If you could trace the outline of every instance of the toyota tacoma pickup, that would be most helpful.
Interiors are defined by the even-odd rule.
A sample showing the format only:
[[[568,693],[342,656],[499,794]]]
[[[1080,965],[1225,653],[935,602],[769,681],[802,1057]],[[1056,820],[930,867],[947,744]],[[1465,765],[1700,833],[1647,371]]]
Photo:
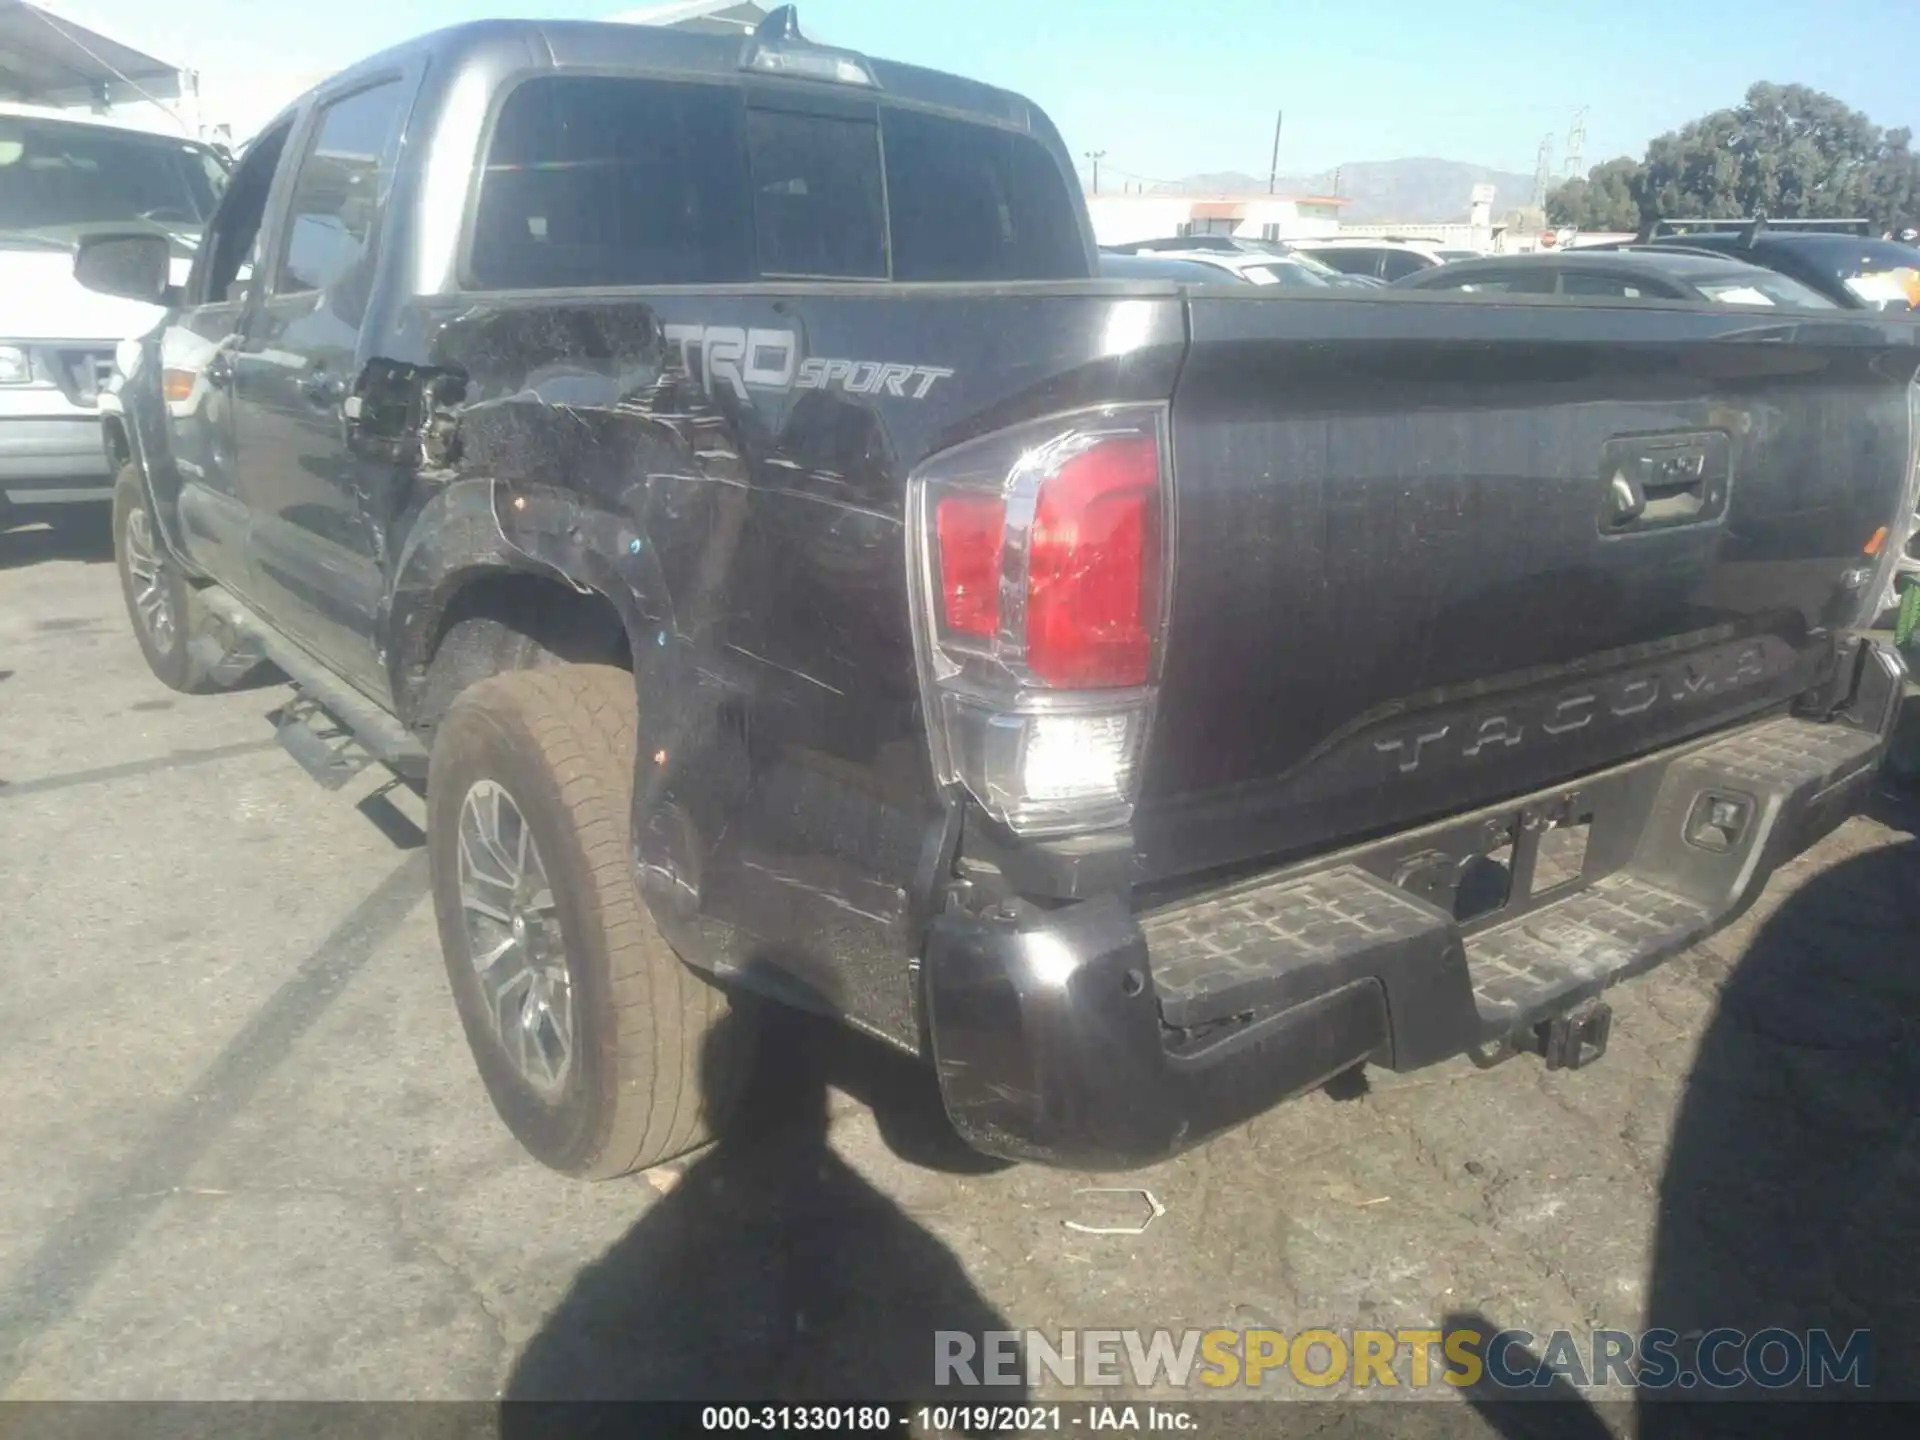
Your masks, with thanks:
[[[1576,1067],[1606,1047],[1606,988],[1726,924],[1785,861],[1850,814],[1872,785],[1901,694],[1900,660],[1859,631],[1905,542],[1920,474],[1915,328],[1868,313],[1105,280],[1067,150],[1032,103],[978,83],[809,43],[786,8],[745,39],[590,23],[475,22],[384,53],[304,96],[246,150],[181,292],[153,236],[88,236],[73,261],[86,284],[167,308],[129,356],[105,444],[128,459],[116,486],[117,557],[136,636],[156,676],[182,691],[230,685],[268,661],[298,687],[281,717],[287,749],[330,786],[375,762],[424,787],[433,900],[453,996],[495,1108],[535,1157],[578,1176],[625,1173],[696,1145],[726,1113],[767,1000],[824,1011],[929,1063],[959,1134],[985,1153],[1093,1168],[1147,1164],[1350,1071],[1530,1052]]]

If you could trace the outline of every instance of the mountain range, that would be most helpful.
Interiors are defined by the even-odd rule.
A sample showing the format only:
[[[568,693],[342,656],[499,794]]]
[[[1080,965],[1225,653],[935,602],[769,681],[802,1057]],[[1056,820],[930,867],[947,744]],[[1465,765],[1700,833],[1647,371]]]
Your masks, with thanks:
[[[1349,200],[1341,218],[1355,223],[1407,221],[1432,223],[1466,220],[1473,186],[1481,183],[1495,185],[1494,218],[1532,202],[1533,176],[1440,158],[1416,157],[1383,161],[1351,162],[1338,167],[1338,193]],[[1229,171],[1191,175],[1172,188],[1189,193],[1256,195],[1268,192],[1268,180],[1241,172]],[[1282,195],[1332,194],[1336,174],[1330,170],[1313,176],[1280,176],[1273,188]]]

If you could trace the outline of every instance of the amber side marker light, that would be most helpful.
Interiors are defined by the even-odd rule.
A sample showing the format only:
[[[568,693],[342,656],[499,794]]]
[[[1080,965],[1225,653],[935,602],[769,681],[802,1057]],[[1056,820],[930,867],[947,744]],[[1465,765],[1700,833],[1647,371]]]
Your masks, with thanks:
[[[1876,557],[1884,545],[1889,535],[1889,528],[1883,525],[1876,530],[1865,546],[1863,552],[1868,557]]]
[[[165,369],[163,373],[163,397],[170,402],[183,402],[191,398],[196,378],[195,372],[177,369]]]

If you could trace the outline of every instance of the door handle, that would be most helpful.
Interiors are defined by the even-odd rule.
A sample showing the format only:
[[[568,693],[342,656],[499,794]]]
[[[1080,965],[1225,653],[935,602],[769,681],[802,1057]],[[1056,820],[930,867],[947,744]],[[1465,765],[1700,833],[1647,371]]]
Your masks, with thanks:
[[[234,376],[234,370],[231,358],[225,351],[219,351],[212,356],[205,367],[205,379],[210,386],[224,388],[232,383]]]
[[[1603,474],[1607,480],[1600,527],[1603,534],[1620,535],[1715,520],[1726,512],[1731,478],[1730,447],[1727,437],[1718,431],[1614,439],[1603,448]]]

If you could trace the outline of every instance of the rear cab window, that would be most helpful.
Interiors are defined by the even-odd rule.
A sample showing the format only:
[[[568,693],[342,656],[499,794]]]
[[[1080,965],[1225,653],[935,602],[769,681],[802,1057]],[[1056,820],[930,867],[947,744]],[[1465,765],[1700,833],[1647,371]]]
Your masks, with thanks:
[[[1022,132],[883,102],[768,98],[760,87],[623,77],[544,75],[517,84],[501,106],[481,180],[465,270],[470,287],[492,289],[742,283],[765,279],[968,281],[1081,278],[1091,273],[1068,180],[1045,145]]]

